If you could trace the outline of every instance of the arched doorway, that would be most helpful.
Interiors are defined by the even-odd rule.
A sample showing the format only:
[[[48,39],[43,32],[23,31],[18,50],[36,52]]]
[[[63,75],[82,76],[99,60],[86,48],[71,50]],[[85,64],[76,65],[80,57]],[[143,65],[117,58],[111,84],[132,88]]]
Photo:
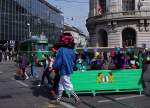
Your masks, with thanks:
[[[123,47],[128,46],[135,46],[136,44],[136,31],[134,29],[130,28],[125,28],[122,32],[122,43]]]
[[[98,46],[101,47],[108,47],[108,39],[107,32],[104,30],[100,30],[98,34],[99,34],[98,37]]]

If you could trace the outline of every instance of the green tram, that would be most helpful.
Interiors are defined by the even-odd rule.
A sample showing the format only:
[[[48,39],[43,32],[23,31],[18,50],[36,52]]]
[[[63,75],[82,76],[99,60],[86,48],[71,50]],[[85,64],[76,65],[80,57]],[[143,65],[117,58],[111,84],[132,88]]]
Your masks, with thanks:
[[[30,62],[31,62],[31,56],[33,53],[36,54],[37,57],[40,63],[42,63],[44,53],[45,54],[50,55],[51,54],[51,50],[50,52],[48,45],[48,40],[47,39],[41,40],[42,39],[35,37],[37,38],[32,38],[21,42],[19,48],[19,53],[21,54],[25,53],[27,56]]]

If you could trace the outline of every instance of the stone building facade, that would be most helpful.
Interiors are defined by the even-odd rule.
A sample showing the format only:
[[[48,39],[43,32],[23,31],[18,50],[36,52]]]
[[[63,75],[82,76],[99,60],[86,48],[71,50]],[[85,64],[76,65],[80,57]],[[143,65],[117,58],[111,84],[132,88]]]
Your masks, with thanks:
[[[68,24],[64,24],[64,33],[70,33],[74,38],[75,43],[76,43],[75,47],[86,47],[88,43],[88,36],[87,36],[76,27],[74,26],[72,26]]]
[[[89,16],[86,23],[87,28],[89,32],[90,38],[90,46],[105,47],[117,47],[132,46],[141,47],[146,45],[146,47],[150,47],[150,0],[90,0],[89,9]]]

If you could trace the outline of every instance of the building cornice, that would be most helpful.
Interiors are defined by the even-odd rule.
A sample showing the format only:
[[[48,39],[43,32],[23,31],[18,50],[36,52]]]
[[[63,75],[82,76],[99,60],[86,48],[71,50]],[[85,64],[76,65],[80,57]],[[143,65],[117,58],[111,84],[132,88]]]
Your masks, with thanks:
[[[132,20],[139,19],[150,19],[150,11],[129,11],[127,12],[121,12],[109,13],[101,15],[98,15],[93,17],[89,17],[86,22],[87,22],[87,26],[89,24],[98,23],[102,23],[107,21],[116,20],[130,20],[134,19]]]

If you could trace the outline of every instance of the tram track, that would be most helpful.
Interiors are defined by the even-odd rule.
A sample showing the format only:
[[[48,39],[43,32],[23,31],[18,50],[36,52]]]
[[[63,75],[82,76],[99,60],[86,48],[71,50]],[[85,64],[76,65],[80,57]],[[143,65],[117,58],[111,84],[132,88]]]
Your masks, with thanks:
[[[91,104],[88,104],[90,103],[83,100],[81,100],[81,103],[89,107],[90,108],[97,108],[97,107]]]
[[[120,101],[127,100],[137,98],[143,97],[145,95],[132,95],[120,97],[115,97],[109,96],[102,94],[98,95],[104,99],[97,101],[95,101],[96,103],[91,102],[83,99],[81,99],[81,103],[85,106],[87,107],[85,108],[99,108],[99,105],[103,104],[102,105],[105,103],[115,103],[118,107],[119,108],[119,106],[122,106],[124,108],[137,108],[137,107],[124,102],[122,102]]]
[[[113,102],[121,105],[127,108],[137,108],[135,107],[130,105],[123,102],[119,102],[121,101],[114,98],[104,95],[101,94],[102,97],[109,100]]]

